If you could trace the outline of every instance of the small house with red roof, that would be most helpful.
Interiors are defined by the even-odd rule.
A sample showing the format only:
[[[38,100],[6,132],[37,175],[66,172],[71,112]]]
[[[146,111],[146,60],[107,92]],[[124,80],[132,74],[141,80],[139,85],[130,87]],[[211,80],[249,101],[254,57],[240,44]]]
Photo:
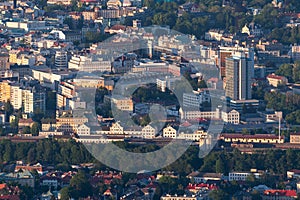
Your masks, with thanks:
[[[265,190],[262,196],[262,200],[293,200],[297,198],[297,194],[296,190]]]
[[[287,78],[283,76],[279,76],[274,74],[270,74],[267,76],[267,80],[269,84],[270,85],[276,87],[278,87],[278,85],[286,85],[284,84],[288,83],[288,79]]]
[[[195,184],[189,183],[189,185],[185,188],[189,191],[193,193],[196,193],[201,190],[203,191],[204,190],[209,191],[213,190],[217,190],[219,188],[215,185],[217,184],[209,184],[203,183]]]

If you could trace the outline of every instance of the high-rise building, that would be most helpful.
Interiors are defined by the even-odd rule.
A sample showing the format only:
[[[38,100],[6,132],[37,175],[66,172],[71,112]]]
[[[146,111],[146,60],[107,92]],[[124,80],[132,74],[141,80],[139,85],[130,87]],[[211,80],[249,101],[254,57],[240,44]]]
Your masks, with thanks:
[[[15,84],[16,85],[11,85],[11,96],[10,98],[12,106],[13,104],[14,109],[20,109],[22,106],[22,90],[19,85]]]
[[[41,89],[39,89],[35,87],[31,88],[25,89],[22,90],[22,103],[24,107],[24,112],[27,113],[31,114],[35,112],[33,111],[40,110],[41,112],[45,112],[46,108],[46,92]]]
[[[240,51],[233,53],[233,56],[226,58],[226,65],[225,63],[226,69],[226,84],[225,88],[226,96],[232,99],[233,100],[244,100],[251,99],[251,80],[253,72],[254,67],[254,63],[252,59],[246,57],[245,53],[241,51]]]
[[[254,52],[253,48],[235,47],[227,47],[219,46],[218,49],[216,61],[217,66],[219,67],[220,71],[222,77],[227,76],[225,75],[226,71],[225,67],[226,62],[226,58],[233,56],[234,53],[238,51],[242,51],[245,53],[246,57],[252,59],[250,60],[254,60]]]
[[[67,52],[65,51],[64,51],[60,50],[62,51],[57,51],[55,55],[55,66],[59,68],[67,68],[68,64]]]

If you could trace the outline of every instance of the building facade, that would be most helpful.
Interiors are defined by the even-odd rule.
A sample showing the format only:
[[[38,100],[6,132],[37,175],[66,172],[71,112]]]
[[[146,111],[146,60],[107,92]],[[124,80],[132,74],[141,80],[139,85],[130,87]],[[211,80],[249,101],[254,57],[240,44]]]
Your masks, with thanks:
[[[237,52],[231,57],[226,58],[226,70],[225,68],[226,76],[226,83],[225,90],[226,96],[232,99],[233,100],[244,100],[251,99],[251,81],[252,75],[254,68],[254,62],[246,57],[244,52]]]

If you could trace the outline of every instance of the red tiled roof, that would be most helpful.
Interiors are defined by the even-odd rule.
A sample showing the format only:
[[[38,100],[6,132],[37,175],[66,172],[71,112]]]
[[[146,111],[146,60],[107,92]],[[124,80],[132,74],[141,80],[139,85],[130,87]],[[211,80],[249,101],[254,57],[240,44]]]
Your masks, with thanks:
[[[126,26],[120,25],[115,25],[113,26],[109,29],[114,30],[121,30],[125,31],[126,30]]]
[[[19,196],[17,195],[2,195],[4,196],[0,196],[0,200],[20,200]]]
[[[297,197],[297,193],[296,190],[265,190],[264,193],[264,195],[271,196],[280,196],[293,197]]]
[[[300,170],[296,169],[291,169],[293,170],[288,170],[288,172],[293,172],[297,174],[300,174]]]
[[[19,124],[22,123],[33,123],[34,121],[30,118],[28,119],[19,119]]]
[[[219,188],[215,185],[211,184],[199,183],[201,184],[189,184],[187,187],[188,190],[193,190],[197,189],[206,188],[209,190],[215,190]]]
[[[290,137],[292,135],[300,135],[300,132],[294,132],[290,133]]]
[[[185,121],[185,122],[181,124],[181,126],[186,127],[188,127],[192,125],[192,124],[187,121]]]
[[[266,77],[269,78],[281,80],[281,79],[285,77],[283,76],[279,76],[274,74],[270,74]]]
[[[0,190],[4,189],[4,187],[5,189],[7,185],[4,183],[2,184],[0,184]]]

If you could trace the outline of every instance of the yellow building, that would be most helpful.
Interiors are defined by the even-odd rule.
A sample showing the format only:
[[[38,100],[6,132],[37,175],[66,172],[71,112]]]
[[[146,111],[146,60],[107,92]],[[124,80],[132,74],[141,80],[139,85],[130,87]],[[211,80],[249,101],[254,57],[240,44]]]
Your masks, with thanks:
[[[83,124],[88,122],[88,118],[84,117],[58,117],[56,123],[57,130],[58,132],[60,131],[66,133],[76,133],[77,129],[77,127]]]
[[[114,81],[112,80],[106,80],[102,77],[81,77],[83,78],[78,78],[74,79],[74,83],[77,87],[90,88],[97,88],[101,87],[105,88],[110,91],[112,91],[114,86]]]
[[[300,144],[300,133],[290,133],[290,143],[293,144]]]
[[[278,87],[278,85],[286,85],[284,84],[288,83],[288,79],[287,78],[283,76],[279,76],[274,74],[271,74],[267,76],[267,80],[269,84],[270,85],[276,87]]]
[[[117,109],[124,111],[128,111],[133,112],[133,108],[134,108],[132,99],[130,98],[120,96],[116,95],[115,94],[112,98],[111,96],[111,102],[115,105]]]
[[[8,102],[6,101],[10,100],[11,92],[11,87],[9,83],[5,81],[4,82],[0,82],[0,101],[3,102]]]
[[[10,51],[9,52],[9,63],[13,64],[17,63],[17,61],[18,55],[20,51],[18,50],[12,50]]]

